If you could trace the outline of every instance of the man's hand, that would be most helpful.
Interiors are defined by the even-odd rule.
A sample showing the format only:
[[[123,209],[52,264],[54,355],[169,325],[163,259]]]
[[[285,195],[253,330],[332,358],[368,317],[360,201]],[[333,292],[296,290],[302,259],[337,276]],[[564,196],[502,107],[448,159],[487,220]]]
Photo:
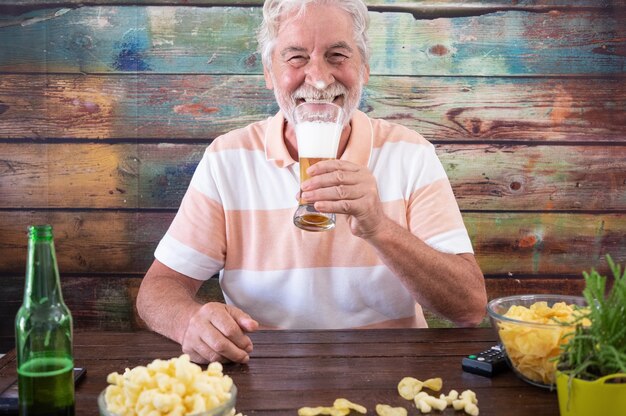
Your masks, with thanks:
[[[252,340],[244,333],[256,331],[259,324],[246,313],[235,307],[221,303],[211,302],[200,306],[190,319],[181,346],[184,353],[189,354],[192,361],[199,363],[204,363],[216,361],[225,362],[230,361],[244,363],[248,362],[249,356],[253,349]]]
[[[311,178],[301,184],[302,198],[307,201],[314,202],[315,208],[321,212],[330,212],[348,215],[348,222],[354,235],[366,239],[375,234],[386,218],[384,214],[378,192],[376,180],[372,174],[367,168],[347,161],[337,160],[319,161],[307,169]]]

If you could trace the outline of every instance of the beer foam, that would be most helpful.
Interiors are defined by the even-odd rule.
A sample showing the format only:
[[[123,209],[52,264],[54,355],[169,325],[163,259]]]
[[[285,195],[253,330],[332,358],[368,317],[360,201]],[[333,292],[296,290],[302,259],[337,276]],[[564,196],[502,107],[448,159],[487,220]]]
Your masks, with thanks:
[[[326,122],[307,122],[298,123],[295,128],[297,139],[299,157],[330,158],[336,158],[341,130],[341,124]]]

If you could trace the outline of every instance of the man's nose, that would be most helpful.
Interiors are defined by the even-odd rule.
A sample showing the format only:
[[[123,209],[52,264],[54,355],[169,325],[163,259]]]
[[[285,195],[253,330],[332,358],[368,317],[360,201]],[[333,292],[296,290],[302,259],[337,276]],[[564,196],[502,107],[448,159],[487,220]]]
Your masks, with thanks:
[[[335,79],[332,73],[332,67],[323,59],[312,59],[308,64],[306,70],[306,75],[305,82],[310,85],[318,89],[322,90],[335,81]]]

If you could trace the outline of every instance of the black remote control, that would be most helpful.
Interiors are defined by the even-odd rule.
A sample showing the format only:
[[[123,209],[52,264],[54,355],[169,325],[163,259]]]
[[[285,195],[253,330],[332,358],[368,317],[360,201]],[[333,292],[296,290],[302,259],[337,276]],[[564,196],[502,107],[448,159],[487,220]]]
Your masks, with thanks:
[[[467,372],[483,376],[489,377],[509,369],[506,360],[506,354],[501,346],[502,345],[496,345],[477,354],[473,354],[463,358],[462,361],[462,369]]]

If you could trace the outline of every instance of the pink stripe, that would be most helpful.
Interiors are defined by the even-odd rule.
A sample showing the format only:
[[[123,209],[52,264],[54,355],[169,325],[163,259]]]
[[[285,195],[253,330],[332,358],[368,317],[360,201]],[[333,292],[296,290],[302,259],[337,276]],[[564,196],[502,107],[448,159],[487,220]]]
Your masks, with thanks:
[[[334,231],[314,233],[300,230],[293,225],[292,218],[294,209],[264,211],[227,211],[226,216],[228,239],[228,248],[226,269],[240,269],[266,271],[299,268],[330,267],[370,267],[382,264],[375,251],[364,241],[351,235],[344,215],[337,215],[337,225]],[[402,225],[406,226],[403,200],[384,204],[385,212],[394,218],[400,218]],[[356,255],[345,256],[348,252]]]
[[[344,215],[337,215],[337,227],[336,231],[313,233],[300,230],[292,224],[293,209],[267,210],[240,210],[224,212],[220,204],[190,187],[168,232],[173,237],[190,247],[218,261],[226,259],[225,270],[239,269],[265,271],[299,268],[346,267],[370,267],[382,264],[375,252],[366,242],[351,235]],[[442,208],[454,202],[452,191],[444,178],[413,192],[408,208],[416,212],[412,224],[407,224],[405,203],[402,199],[383,203],[385,213],[401,225],[408,228],[419,237],[425,240],[441,233],[463,227],[462,217],[452,210]],[[345,252],[356,253],[356,256],[344,256]],[[424,218],[425,212],[434,214]],[[225,220],[226,228],[222,225]]]
[[[182,202],[181,206],[168,231],[169,234],[177,240],[190,247],[218,261],[222,262],[226,253],[225,234],[223,223],[224,216],[222,206],[217,202],[209,198],[190,186]]]
[[[250,125],[244,128],[232,131],[225,135],[217,138],[209,148],[209,152],[217,152],[229,150],[235,150],[264,151],[263,134],[263,129],[266,123],[262,122]]]

